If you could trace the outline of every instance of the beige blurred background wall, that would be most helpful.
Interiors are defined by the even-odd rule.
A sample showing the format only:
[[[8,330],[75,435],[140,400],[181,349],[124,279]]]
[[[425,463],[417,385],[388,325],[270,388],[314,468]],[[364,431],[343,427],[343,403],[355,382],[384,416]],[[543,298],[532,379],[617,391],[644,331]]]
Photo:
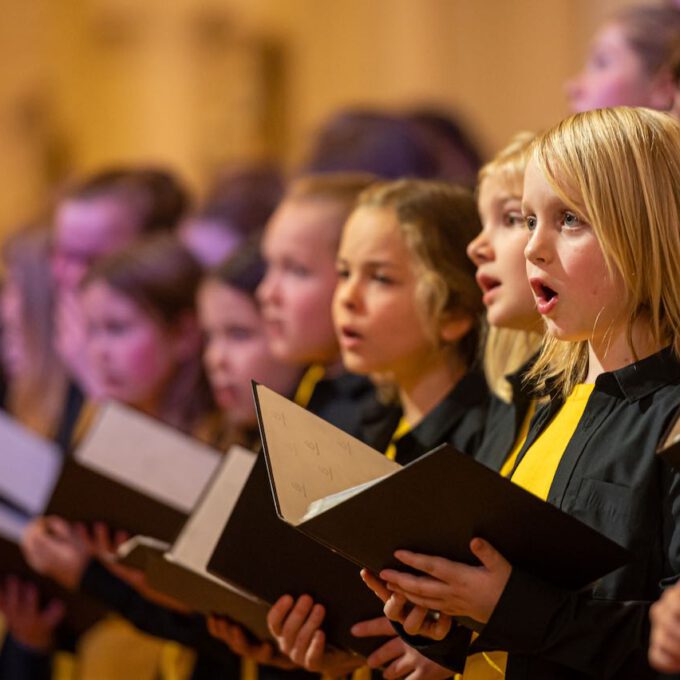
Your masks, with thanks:
[[[281,158],[288,166],[301,156],[307,139],[321,120],[337,108],[350,105],[396,106],[437,105],[458,112],[489,155],[517,129],[540,129],[565,115],[564,80],[580,67],[594,30],[605,15],[630,1],[616,0],[4,0],[0,34],[0,233],[33,215],[59,180],[118,160],[168,162],[199,190],[221,164],[261,157]]]

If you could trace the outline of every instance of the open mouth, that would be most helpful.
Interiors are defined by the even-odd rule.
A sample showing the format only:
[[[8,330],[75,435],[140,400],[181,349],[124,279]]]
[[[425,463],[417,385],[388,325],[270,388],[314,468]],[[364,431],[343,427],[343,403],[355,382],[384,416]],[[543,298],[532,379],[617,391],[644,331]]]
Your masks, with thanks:
[[[359,333],[351,327],[345,326],[340,327],[340,341],[343,346],[350,346],[355,344],[359,342],[362,338],[361,334]]]
[[[500,286],[501,282],[497,279],[483,274],[476,277],[478,285],[484,294]]]
[[[540,314],[545,314],[551,311],[557,303],[559,298],[559,293],[538,279],[531,279],[530,283],[536,299],[537,308]]]

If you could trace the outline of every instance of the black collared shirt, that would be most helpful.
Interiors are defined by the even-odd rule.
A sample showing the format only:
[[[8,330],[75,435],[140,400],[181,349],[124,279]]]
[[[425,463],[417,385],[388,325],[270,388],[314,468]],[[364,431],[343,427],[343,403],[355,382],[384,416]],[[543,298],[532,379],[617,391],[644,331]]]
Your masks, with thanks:
[[[350,373],[345,373],[333,378],[324,378],[316,384],[306,408],[313,413],[353,436],[360,436],[361,432],[363,414],[366,410],[374,408],[376,402],[375,387],[368,378]]]
[[[669,348],[622,369],[599,376],[578,427],[564,452],[547,500],[631,550],[634,559],[628,565],[602,578],[591,590],[577,593],[554,587],[515,569],[487,626],[469,651],[501,649],[509,652],[507,679],[555,680],[599,677],[635,680],[661,677],[647,665],[649,605],[659,597],[663,585],[676,579],[680,571],[680,476],[655,456],[656,447],[680,404],[680,364]],[[557,397],[543,406],[535,417],[518,463],[564,402]],[[449,656],[441,643],[420,649],[434,658],[459,667],[460,660]]]
[[[429,451],[444,443],[450,443],[461,451],[474,455],[482,441],[489,399],[489,393],[484,376],[479,371],[469,371],[431,412],[427,414],[419,424],[396,441],[396,462],[402,465],[410,463]],[[386,451],[401,416],[401,410],[397,407],[383,407],[380,415],[370,412],[366,413],[360,438],[377,450]]]

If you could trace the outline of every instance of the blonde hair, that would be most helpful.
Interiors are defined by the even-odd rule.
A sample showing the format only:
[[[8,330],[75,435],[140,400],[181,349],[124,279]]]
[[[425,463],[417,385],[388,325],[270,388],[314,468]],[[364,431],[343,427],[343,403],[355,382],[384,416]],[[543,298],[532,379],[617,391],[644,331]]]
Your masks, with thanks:
[[[680,356],[680,194],[680,124],[667,114],[646,109],[619,107],[579,113],[568,118],[538,137],[533,147],[533,157],[558,196],[591,225],[610,272],[620,274],[626,287],[629,344],[633,352],[632,323],[643,314],[648,318],[651,337],[656,344],[672,342],[676,356]],[[564,342],[547,336],[541,354],[529,377],[538,381],[539,389],[553,386],[566,395],[585,378],[588,365],[588,342]],[[645,265],[640,265],[644,253]]]
[[[500,398],[509,401],[512,397],[511,388],[504,376],[516,371],[538,352],[542,336],[538,333],[498,327],[489,327],[484,342],[484,354],[483,358],[484,372],[490,389]],[[521,199],[524,181],[524,173],[530,154],[531,146],[536,136],[534,132],[522,131],[514,135],[508,144],[499,151],[494,158],[482,167],[478,175],[478,188],[485,179],[496,178],[510,194]]]
[[[471,330],[456,343],[455,352],[469,366],[477,359],[483,308],[480,291],[475,281],[475,268],[466,256],[465,246],[477,235],[481,227],[474,197],[469,190],[440,182],[420,180],[400,180],[376,183],[360,195],[356,208],[368,207],[385,208],[394,211],[400,230],[420,270],[417,294],[418,303],[426,325],[432,330],[433,339],[440,343],[438,330],[451,313],[463,311],[473,319]]]
[[[2,254],[8,277],[16,288],[21,299],[19,320],[24,348],[28,358],[27,365],[20,375],[10,376],[7,399],[8,411],[18,420],[42,435],[50,437],[56,434],[67,389],[67,378],[65,369],[59,359],[53,343],[55,331],[54,326],[54,296],[50,270],[51,228],[37,224],[21,228],[7,237],[3,245]]]
[[[492,176],[499,179],[512,194],[521,197],[523,190],[524,172],[528,161],[531,145],[537,135],[529,131],[522,131],[515,134],[504,148],[500,150],[492,160],[483,165],[478,174],[478,186],[486,179]]]

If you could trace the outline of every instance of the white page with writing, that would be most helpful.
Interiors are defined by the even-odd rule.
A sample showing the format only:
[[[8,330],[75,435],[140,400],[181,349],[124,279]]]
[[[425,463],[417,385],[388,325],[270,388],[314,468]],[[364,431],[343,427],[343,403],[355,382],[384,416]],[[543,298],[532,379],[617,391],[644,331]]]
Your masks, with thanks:
[[[397,463],[388,459],[381,453],[266,387],[258,384],[257,389],[260,416],[266,442],[266,449],[274,481],[277,499],[281,513],[290,523],[297,524],[306,513],[310,504],[317,500],[392,473],[401,468]]]

